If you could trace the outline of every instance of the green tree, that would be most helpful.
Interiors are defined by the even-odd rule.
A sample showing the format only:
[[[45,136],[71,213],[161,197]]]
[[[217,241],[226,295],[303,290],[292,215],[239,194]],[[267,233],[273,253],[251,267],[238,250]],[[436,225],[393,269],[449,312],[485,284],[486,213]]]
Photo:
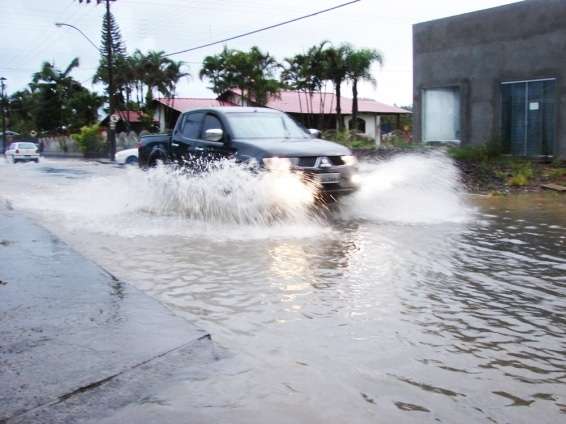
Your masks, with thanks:
[[[319,124],[322,129],[324,116],[324,106],[325,98],[321,93],[326,82],[325,63],[325,56],[324,49],[328,45],[328,41],[324,41],[319,44],[311,47],[306,53],[293,56],[285,59],[286,63],[281,74],[281,80],[285,88],[297,91],[299,98],[299,107],[302,109],[301,93],[306,98],[305,107],[309,121],[313,122],[314,118],[313,97],[316,92],[320,92],[320,120]]]
[[[29,134],[29,132],[38,128],[36,122],[36,115],[39,107],[37,96],[32,93],[30,89],[26,88],[12,94],[9,99],[9,116],[10,128],[22,134]]]
[[[335,88],[336,100],[336,114],[337,126],[339,131],[343,130],[344,126],[341,108],[341,84],[347,79],[348,73],[348,58],[353,48],[348,44],[343,44],[337,47],[327,47],[324,51],[324,73],[325,79],[331,80]]]
[[[199,74],[201,79],[207,79],[211,84],[210,89],[218,95],[232,88],[239,88],[243,106],[246,101],[265,106],[271,96],[277,95],[281,89],[281,84],[275,76],[281,65],[268,53],[263,53],[258,47],[254,46],[247,52],[225,48],[219,54],[206,57],[203,62],[203,66]]]
[[[202,68],[199,73],[200,80],[207,79],[210,84],[209,88],[216,94],[219,95],[234,86],[234,78],[229,67],[230,56],[234,53],[225,46],[221,53],[205,57]]]
[[[108,56],[112,55],[112,77],[113,87],[118,95],[115,94],[114,99],[116,105],[124,105],[124,100],[122,93],[125,91],[123,78],[121,78],[120,69],[123,65],[126,59],[126,46],[122,39],[118,24],[111,12],[108,9],[104,14],[102,27],[100,52],[101,56],[98,68],[93,79],[93,83],[103,82],[107,87],[107,93],[109,93],[110,87],[110,70],[108,64]]]
[[[73,70],[79,66],[79,61],[76,57],[62,72],[55,65],[45,61],[40,70],[33,74],[30,86],[31,94],[35,99],[35,105],[33,109],[35,117],[34,122],[38,130],[51,132],[67,128],[78,128],[86,124],[93,122],[97,119],[97,111],[103,100],[94,93],[90,92],[70,76]]]
[[[350,49],[347,54],[346,59],[347,77],[352,84],[352,130],[356,131],[358,128],[357,116],[358,118],[358,85],[359,81],[369,81],[375,84],[376,81],[371,74],[371,67],[373,63],[378,63],[381,65],[383,62],[383,55],[376,50],[372,49]]]

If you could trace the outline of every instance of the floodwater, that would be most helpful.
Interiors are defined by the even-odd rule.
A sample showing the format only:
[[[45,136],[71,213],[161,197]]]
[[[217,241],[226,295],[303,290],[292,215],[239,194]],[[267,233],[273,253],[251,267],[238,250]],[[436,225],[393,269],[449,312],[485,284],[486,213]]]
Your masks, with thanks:
[[[550,193],[502,197],[469,196],[462,193],[454,166],[441,155],[408,155],[377,163],[362,163],[363,189],[330,210],[321,212],[312,207],[312,191],[291,174],[257,175],[227,164],[205,176],[191,177],[160,168],[145,173],[137,169],[66,160],[45,160],[39,164],[0,164],[0,197],[9,200],[15,209],[30,214],[80,251],[126,281],[158,299],[171,310],[210,332],[224,353],[212,369],[183,371],[162,397],[143,404],[142,415],[164,422],[173,418],[195,422],[421,423],[426,422],[465,423],[557,423],[566,421],[566,197]]]

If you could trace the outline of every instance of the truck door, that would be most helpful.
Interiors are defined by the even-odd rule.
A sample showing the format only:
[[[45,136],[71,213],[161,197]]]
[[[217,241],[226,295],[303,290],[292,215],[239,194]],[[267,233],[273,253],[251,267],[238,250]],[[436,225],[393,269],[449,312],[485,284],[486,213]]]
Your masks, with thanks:
[[[172,159],[182,165],[185,161],[189,161],[194,153],[195,144],[199,142],[198,140],[201,130],[202,122],[206,112],[200,111],[196,111],[185,114],[182,118],[182,121],[173,134],[171,144],[171,151]]]
[[[203,124],[201,128],[199,139],[194,145],[193,150],[194,155],[201,158],[204,161],[214,161],[229,157],[233,154],[233,149],[230,148],[227,143],[228,139],[227,138],[226,130],[218,117],[211,113],[208,113],[204,118]],[[210,129],[222,130],[223,134],[223,138],[218,141],[207,141],[205,135],[207,130],[212,130]]]

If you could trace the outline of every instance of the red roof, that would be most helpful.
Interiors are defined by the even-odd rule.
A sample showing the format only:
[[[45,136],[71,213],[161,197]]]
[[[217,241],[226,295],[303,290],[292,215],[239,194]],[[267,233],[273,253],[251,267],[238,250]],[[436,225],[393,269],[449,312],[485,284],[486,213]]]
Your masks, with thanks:
[[[267,107],[290,113],[312,113],[319,114],[323,109],[325,114],[335,114],[336,102],[335,94],[326,92],[313,94],[312,99],[308,94],[291,91],[282,91],[279,96],[273,97],[267,103]],[[181,112],[198,108],[202,108],[224,106],[240,106],[238,104],[222,100],[207,98],[176,98],[174,99],[162,98],[157,99],[157,101],[162,104]],[[397,107],[378,102],[372,99],[358,99],[358,106],[359,112],[366,112],[380,114],[409,114],[412,112]],[[341,96],[341,108],[343,114],[352,114],[352,99]],[[238,96],[240,90],[233,89],[228,92]]]
[[[213,107],[226,106],[237,106],[230,102],[207,98],[173,98],[175,99],[167,98],[157,98],[156,101],[180,112],[184,112],[192,109]]]
[[[120,116],[121,120],[125,121],[126,120],[131,123],[135,123],[140,122],[143,115],[141,112],[135,111],[117,111],[116,113]]]
[[[143,115],[143,113],[138,111],[116,111],[115,114],[119,116],[121,121],[127,121],[130,123],[136,123],[140,122]],[[110,116],[111,115],[107,115],[100,121],[103,123],[107,122],[109,120]]]
[[[314,93],[312,97],[305,93],[301,93],[290,91],[282,91],[278,97],[273,97],[268,101],[267,106],[268,107],[290,113],[313,113],[317,114],[323,111],[327,114],[331,114],[335,113],[336,105],[336,97],[334,93],[322,92],[324,93]],[[397,107],[378,102],[372,99],[358,99],[358,111],[382,114],[410,114],[411,112]],[[341,96],[341,110],[343,114],[352,114],[352,99],[347,97]]]

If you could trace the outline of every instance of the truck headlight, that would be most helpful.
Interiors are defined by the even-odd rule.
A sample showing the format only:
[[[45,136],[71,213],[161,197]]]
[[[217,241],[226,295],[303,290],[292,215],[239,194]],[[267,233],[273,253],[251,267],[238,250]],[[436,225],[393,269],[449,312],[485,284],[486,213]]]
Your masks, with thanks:
[[[348,166],[353,166],[357,164],[358,162],[355,156],[351,155],[347,155],[345,156],[341,156],[341,158],[344,164]]]
[[[352,174],[350,178],[351,183],[353,183],[355,185],[360,185],[361,182],[361,178],[359,174]]]
[[[289,158],[275,157],[268,158],[263,158],[263,162],[266,168],[267,169],[273,171],[286,171],[290,170],[292,166],[292,162]]]

